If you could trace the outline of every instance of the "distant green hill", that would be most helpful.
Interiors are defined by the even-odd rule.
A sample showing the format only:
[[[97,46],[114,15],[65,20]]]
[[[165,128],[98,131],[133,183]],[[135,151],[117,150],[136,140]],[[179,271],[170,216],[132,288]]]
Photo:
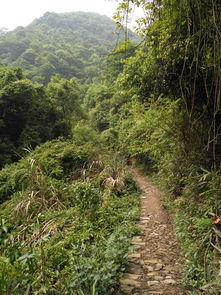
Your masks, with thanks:
[[[25,74],[32,80],[45,83],[49,81],[51,76],[58,73],[66,78],[70,78],[74,76],[85,81],[97,76],[102,68],[105,56],[120,42],[124,40],[124,34],[118,30],[112,20],[106,16],[95,13],[77,12],[59,14],[47,12],[41,18],[34,20],[31,24],[26,27],[18,27],[13,31],[0,35],[0,63],[4,65],[17,66],[21,67],[25,70]],[[130,32],[130,38],[136,39],[136,35]]]

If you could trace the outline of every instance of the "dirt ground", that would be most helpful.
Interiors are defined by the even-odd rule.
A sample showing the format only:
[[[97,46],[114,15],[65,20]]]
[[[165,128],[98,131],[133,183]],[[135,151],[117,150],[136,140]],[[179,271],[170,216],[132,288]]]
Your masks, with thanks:
[[[136,181],[142,192],[141,199],[141,215],[138,224],[142,231],[141,235],[133,237],[132,243],[135,248],[134,252],[129,254],[129,265],[121,281],[121,289],[124,294],[143,295],[182,295],[187,294],[181,283],[181,275],[184,262],[184,258],[182,257],[178,242],[175,236],[173,227],[168,212],[162,207],[162,203],[160,199],[161,193],[159,189],[154,185],[137,169],[133,167],[132,172]]]

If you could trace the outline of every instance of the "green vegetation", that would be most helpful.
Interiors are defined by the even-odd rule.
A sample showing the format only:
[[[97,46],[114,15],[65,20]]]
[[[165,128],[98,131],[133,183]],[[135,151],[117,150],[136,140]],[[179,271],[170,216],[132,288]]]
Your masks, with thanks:
[[[84,114],[80,106],[80,91],[77,82],[74,78],[67,80],[58,75],[53,77],[47,88],[40,84],[24,78],[21,69],[0,66],[0,104],[1,108],[0,113],[0,167],[17,159],[24,154],[24,149],[31,149],[43,142],[62,136],[67,138],[71,134],[71,130],[75,125],[77,120],[84,118]]]
[[[101,69],[105,64],[104,55],[116,45],[112,32],[114,27],[109,19],[95,14],[81,13],[61,14],[47,13],[40,19],[35,21],[26,28],[20,28],[1,36],[0,50],[3,63],[22,66],[25,70],[23,75],[21,68],[1,66],[0,71],[1,137],[0,184],[0,292],[4,294],[71,294],[75,295],[116,294],[120,276],[127,262],[127,254],[130,248],[130,239],[137,231],[135,224],[139,211],[139,194],[134,181],[125,166],[124,158],[106,147],[107,138],[97,133],[81,101],[85,93],[90,105],[92,96],[97,102],[97,96],[105,94],[111,96],[107,87],[81,85],[78,78],[89,81],[93,76],[98,76]],[[111,70],[104,73],[104,78],[112,82],[123,69],[122,57],[129,57],[123,53],[117,60],[111,55],[106,63],[111,63]],[[99,126],[104,126],[104,120],[100,117]],[[48,82],[45,86],[33,81]],[[102,110],[105,114],[105,104],[97,111]],[[25,73],[33,80],[25,79]]]
[[[167,204],[174,213],[177,229],[187,260],[186,272],[184,278],[185,283],[200,290],[196,293],[218,294],[221,286],[220,267],[221,210],[220,185],[221,181],[220,116],[220,33],[221,29],[220,14],[221,9],[220,1],[201,1],[165,0],[161,1],[155,0],[150,3],[142,0],[132,1],[122,0],[115,18],[119,23],[130,12],[132,5],[143,6],[147,15],[139,21],[140,25],[139,32],[144,38],[144,42],[128,58],[127,43],[114,57],[109,66],[110,71],[117,66],[123,66],[123,71],[113,73],[112,80],[107,76],[89,88],[85,100],[86,106],[90,108],[95,127],[102,131],[101,136],[111,147],[120,151],[124,156],[135,157],[145,170],[153,176],[163,188],[167,197]],[[125,51],[125,59],[121,56]]]
[[[133,157],[165,190],[165,204],[173,212],[178,236],[187,259],[184,283],[195,288],[193,294],[219,295],[221,284],[220,274],[221,232],[221,166],[220,131],[221,127],[220,98],[221,80],[220,57],[221,5],[219,0],[208,1],[178,0],[155,0],[151,2],[143,0],[121,0],[115,17],[118,24],[122,19],[127,19],[133,5],[142,6],[146,12],[145,17],[140,19],[138,31],[144,40],[140,45],[127,40],[116,48],[113,39],[107,47],[91,38],[95,36],[102,36],[107,18],[101,17],[104,24],[101,30],[85,33],[85,26],[92,28],[89,21],[85,23],[85,17],[91,15],[95,22],[96,15],[83,13],[58,15],[50,12],[26,28],[18,28],[14,31],[1,36],[0,52],[4,64],[21,65],[32,80],[24,79],[21,69],[0,67],[0,101],[1,107],[0,130],[1,165],[17,160],[16,155],[26,146],[37,147],[18,162],[5,166],[0,172],[1,230],[0,287],[7,294],[117,294],[118,279],[125,264],[130,238],[136,231],[134,225],[138,212],[137,190],[131,176],[127,174],[122,159]],[[49,82],[46,87],[32,81]],[[104,57],[108,49],[115,47],[112,53]],[[75,26],[74,15],[81,25]],[[72,45],[79,38],[78,47]],[[5,52],[5,43],[11,51]],[[90,49],[84,50],[91,42]],[[20,36],[20,40],[16,40],[16,34]],[[80,84],[76,78],[82,79]]]
[[[2,65],[18,66],[26,70],[24,72],[29,79],[42,83],[48,83],[53,75],[58,74],[67,79],[71,79],[73,76],[84,81],[91,81],[92,77],[97,77],[104,65],[105,56],[120,42],[125,39],[123,31],[119,31],[114,23],[106,16],[102,16],[95,13],[78,12],[57,14],[47,12],[40,18],[35,20],[28,27],[19,27],[12,31],[0,36],[0,57]],[[130,36],[137,39],[136,35],[130,32]]]
[[[34,151],[17,163],[5,167],[1,172],[1,201],[7,194],[7,199],[0,208],[1,216],[1,226],[0,291],[7,294],[24,294],[28,292],[32,294],[91,294],[94,287],[97,294],[114,294],[120,273],[123,269],[126,261],[130,238],[136,231],[134,222],[138,216],[138,207],[139,201],[136,186],[120,158],[116,154],[115,159],[100,155],[98,146],[92,141],[77,143],[73,141],[62,141],[56,140],[40,146]]]

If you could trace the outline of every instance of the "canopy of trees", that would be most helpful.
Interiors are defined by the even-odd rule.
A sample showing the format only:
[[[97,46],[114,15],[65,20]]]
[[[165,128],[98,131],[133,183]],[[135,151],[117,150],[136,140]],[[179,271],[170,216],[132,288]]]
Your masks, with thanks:
[[[53,77],[47,88],[40,84],[24,78],[21,69],[17,68],[1,67],[0,69],[0,159],[0,166],[16,160],[24,153],[24,149],[32,149],[37,145],[48,140],[61,136],[66,137],[70,135],[73,124],[70,123],[71,118],[76,123],[76,118],[80,119],[84,114],[81,110],[79,98],[80,98],[79,88],[76,81],[72,78],[70,81],[60,77],[59,75]]]
[[[45,83],[49,82],[52,75],[59,74],[63,77],[69,79],[74,76],[85,81],[89,80],[93,77],[98,76],[102,68],[105,57],[118,43],[124,39],[124,35],[123,31],[118,29],[111,19],[106,16],[102,16],[95,13],[78,12],[57,14],[47,12],[40,18],[35,20],[28,27],[18,27],[13,31],[7,33],[0,36],[0,55],[1,63],[5,65],[16,66],[22,67],[25,71],[24,72],[28,77],[34,81]],[[136,39],[136,35],[130,32],[131,36]]]

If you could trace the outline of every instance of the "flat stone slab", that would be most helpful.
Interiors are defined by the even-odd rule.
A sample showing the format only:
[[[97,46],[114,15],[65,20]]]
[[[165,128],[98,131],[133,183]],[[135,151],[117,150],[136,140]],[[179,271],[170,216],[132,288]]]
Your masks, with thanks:
[[[157,281],[148,281],[147,284],[149,286],[157,285],[161,282]]]
[[[129,260],[131,258],[139,258],[137,259],[141,258],[141,254],[139,253],[132,253],[128,255]]]
[[[148,272],[147,275],[149,277],[153,276],[157,276],[159,274],[156,272]]]
[[[157,259],[147,259],[149,260],[144,260],[145,264],[159,264],[161,261]]]
[[[153,266],[146,266],[145,264],[144,268],[147,269],[148,272],[153,272],[154,270]]]
[[[133,280],[137,280],[141,279],[141,275],[133,274],[129,273],[125,273],[122,279],[122,280],[126,279]]]
[[[142,217],[141,215],[140,219],[141,221],[148,220],[151,218],[149,217],[144,216]]]
[[[139,242],[137,241],[133,242],[133,240],[131,244],[137,246],[144,246],[147,244],[144,242]]]
[[[126,286],[139,287],[141,286],[141,282],[140,282],[136,280],[131,279],[127,278],[129,279],[124,279],[120,280],[120,284],[123,286],[120,288],[124,287],[122,288],[126,288]]]
[[[162,276],[156,276],[155,275],[154,280],[160,281],[164,279]]]
[[[162,269],[163,269],[163,264],[159,263],[157,265],[156,263],[155,270],[158,271]]]
[[[163,281],[165,282],[163,283],[173,285],[177,284],[177,281],[176,281],[172,279],[167,279]]]
[[[134,238],[133,236],[132,243],[142,243],[143,241],[141,237],[142,236],[135,236]]]
[[[144,219],[146,220],[140,220],[139,223],[141,224],[145,224],[149,223],[149,218],[148,220]]]

